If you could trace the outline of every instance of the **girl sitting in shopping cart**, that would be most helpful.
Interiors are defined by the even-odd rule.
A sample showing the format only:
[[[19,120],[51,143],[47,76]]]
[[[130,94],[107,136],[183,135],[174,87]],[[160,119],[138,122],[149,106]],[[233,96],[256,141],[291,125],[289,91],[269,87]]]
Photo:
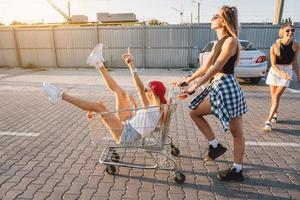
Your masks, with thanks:
[[[104,61],[102,54],[103,50],[103,44],[101,44],[96,45],[87,60],[87,64],[88,64],[97,68],[102,76],[108,88],[114,93],[116,100],[116,108],[117,112],[109,112],[108,108],[100,101],[94,102],[83,100],[68,94],[63,90],[47,82],[43,82],[43,88],[49,100],[52,104],[56,104],[63,100],[70,103],[83,110],[88,112],[89,115],[94,112],[101,116],[101,120],[108,130],[109,129],[113,139],[118,143],[130,143],[139,140],[144,136],[154,131],[162,115],[161,109],[161,105],[167,103],[165,98],[166,88],[162,82],[158,81],[150,81],[147,87],[144,86],[137,73],[129,47],[127,53],[121,56],[129,68],[143,109],[137,109],[138,110],[131,109],[131,104],[135,109],[138,107],[137,101],[132,96],[127,94],[123,88],[121,88],[109,74],[106,69],[103,63]]]

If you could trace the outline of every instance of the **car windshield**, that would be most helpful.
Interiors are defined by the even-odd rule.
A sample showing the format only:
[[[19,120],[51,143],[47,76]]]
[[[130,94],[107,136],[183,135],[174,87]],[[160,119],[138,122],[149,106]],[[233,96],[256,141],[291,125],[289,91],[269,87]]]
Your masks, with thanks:
[[[240,41],[240,42],[242,49],[240,50],[248,51],[257,50],[253,45],[251,42],[247,41]]]
[[[210,42],[207,44],[206,45],[202,50],[202,52],[211,52],[214,44],[214,42]]]
[[[240,41],[241,47],[242,49],[240,50],[246,51],[250,51],[257,50],[256,47],[254,47],[252,43],[248,41]],[[211,52],[214,44],[214,42],[211,42],[207,43],[205,47],[202,50],[202,52]]]

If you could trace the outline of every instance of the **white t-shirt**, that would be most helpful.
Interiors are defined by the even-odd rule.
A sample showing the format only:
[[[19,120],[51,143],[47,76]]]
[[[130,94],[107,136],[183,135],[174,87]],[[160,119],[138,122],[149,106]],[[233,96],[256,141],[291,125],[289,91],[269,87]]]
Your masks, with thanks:
[[[148,107],[150,108],[140,109],[139,109],[133,117],[133,118],[130,119],[129,122],[134,129],[139,133],[144,136],[154,131],[160,119],[161,114],[158,107]]]

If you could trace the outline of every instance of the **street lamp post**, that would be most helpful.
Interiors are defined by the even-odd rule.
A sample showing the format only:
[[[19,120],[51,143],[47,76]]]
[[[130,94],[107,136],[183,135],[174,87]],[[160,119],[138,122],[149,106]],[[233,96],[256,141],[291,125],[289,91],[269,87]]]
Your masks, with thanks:
[[[273,24],[280,24],[282,19],[282,15],[284,4],[284,0],[276,0],[275,15],[274,14]]]
[[[198,7],[198,23],[200,23],[200,1],[196,1],[194,0],[191,2],[197,3]]]
[[[200,2],[197,2],[198,6],[198,23],[200,23]]]

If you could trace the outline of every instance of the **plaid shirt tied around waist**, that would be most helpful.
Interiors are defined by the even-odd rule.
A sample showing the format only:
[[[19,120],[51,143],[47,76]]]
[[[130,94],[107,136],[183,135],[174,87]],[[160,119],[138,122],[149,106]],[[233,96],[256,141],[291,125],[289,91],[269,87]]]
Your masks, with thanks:
[[[224,131],[227,132],[231,118],[240,117],[248,111],[247,106],[243,92],[240,87],[239,84],[233,74],[223,74],[223,75],[213,79],[213,81],[196,97],[190,102],[189,108],[193,110],[196,109],[199,104],[204,100],[206,96],[210,94],[210,98],[211,108],[212,114],[221,121]]]

